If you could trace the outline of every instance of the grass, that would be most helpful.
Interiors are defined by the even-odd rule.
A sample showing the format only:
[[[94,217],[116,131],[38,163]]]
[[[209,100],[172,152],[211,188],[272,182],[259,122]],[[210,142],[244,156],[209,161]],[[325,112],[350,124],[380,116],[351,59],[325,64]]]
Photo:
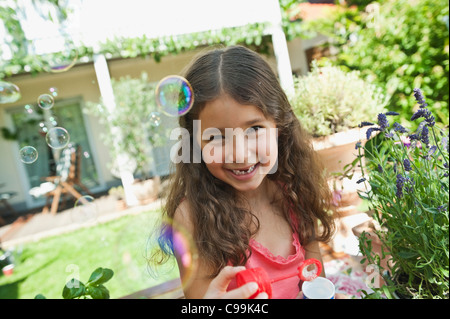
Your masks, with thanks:
[[[109,268],[114,271],[114,276],[105,285],[110,293],[110,298],[118,298],[155,285],[178,276],[178,270],[174,261],[157,269],[158,277],[149,274],[145,251],[157,243],[154,238],[155,222],[158,216],[158,211],[150,211],[131,216],[125,216],[119,219],[57,236],[46,238],[36,242],[25,244],[19,253],[16,247],[14,273],[10,276],[0,275],[0,299],[26,299],[33,298],[39,293],[50,299],[61,299],[64,284],[74,277],[85,283],[87,282],[91,273],[98,267]]]

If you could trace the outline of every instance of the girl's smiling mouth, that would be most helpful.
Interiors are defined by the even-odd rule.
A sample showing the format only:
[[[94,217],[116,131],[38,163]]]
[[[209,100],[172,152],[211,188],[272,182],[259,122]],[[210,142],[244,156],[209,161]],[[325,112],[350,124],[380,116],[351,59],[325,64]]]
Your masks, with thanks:
[[[260,163],[259,162],[257,163],[252,165],[252,166],[241,169],[227,169],[228,172],[235,178],[241,180],[243,180],[251,178],[255,174]]]

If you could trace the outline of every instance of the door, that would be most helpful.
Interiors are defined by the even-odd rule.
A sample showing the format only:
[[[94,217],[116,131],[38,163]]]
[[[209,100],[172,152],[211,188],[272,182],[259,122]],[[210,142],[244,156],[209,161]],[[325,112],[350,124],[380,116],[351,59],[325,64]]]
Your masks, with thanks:
[[[34,163],[30,164],[21,163],[25,169],[27,182],[29,189],[24,191],[27,195],[30,188],[39,186],[43,182],[43,178],[54,175],[56,167],[55,163],[59,158],[62,149],[55,149],[48,146],[45,138],[47,130],[56,126],[65,128],[68,131],[70,138],[69,144],[77,144],[81,146],[83,154],[81,164],[81,182],[90,189],[97,187],[100,183],[91,147],[85,125],[81,105],[82,101],[80,98],[59,101],[50,109],[42,109],[34,105],[27,105],[10,109],[8,112],[11,116],[16,134],[16,139],[20,148],[27,146],[33,146],[38,151],[38,158]],[[41,204],[42,200],[31,197],[31,206],[35,206]]]

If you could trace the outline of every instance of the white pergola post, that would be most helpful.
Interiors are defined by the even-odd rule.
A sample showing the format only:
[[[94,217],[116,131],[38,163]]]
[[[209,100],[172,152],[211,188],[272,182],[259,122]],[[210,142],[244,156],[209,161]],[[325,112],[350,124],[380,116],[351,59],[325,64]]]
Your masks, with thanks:
[[[108,110],[108,112],[113,113],[116,107],[114,95],[109,72],[105,56],[101,54],[94,55],[94,66],[99,87],[102,98],[105,105]],[[138,204],[138,200],[132,190],[131,184],[132,185],[134,181],[133,172],[128,169],[128,165],[126,165],[129,159],[127,154],[119,154],[117,160],[118,169],[124,190],[126,202],[128,206],[134,206]],[[118,149],[118,145],[122,140],[122,133],[119,127],[112,127],[111,132],[115,137],[113,147]]]
[[[283,88],[288,95],[293,94],[294,90],[294,83],[292,74],[292,70],[286,38],[286,37],[282,28],[282,20],[281,11],[278,0],[273,0],[271,1],[273,8],[273,14],[270,21],[271,25],[269,31],[272,36],[272,41],[274,50],[275,58],[276,56],[278,74],[280,79],[280,83]]]

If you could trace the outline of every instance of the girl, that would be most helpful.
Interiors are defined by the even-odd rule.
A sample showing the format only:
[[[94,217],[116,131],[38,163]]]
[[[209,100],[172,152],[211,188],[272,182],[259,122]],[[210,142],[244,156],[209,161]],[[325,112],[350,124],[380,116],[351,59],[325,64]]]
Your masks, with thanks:
[[[202,159],[178,162],[171,182],[164,214],[192,234],[198,253],[198,264],[191,283],[184,287],[185,298],[247,298],[256,292],[258,286],[252,282],[236,289],[235,274],[246,268],[263,267],[272,278],[295,271],[302,261],[314,257],[322,262],[318,241],[329,241],[334,229],[333,219],[327,213],[330,195],[329,189],[307,133],[302,129],[276,76],[266,61],[253,51],[241,46],[232,46],[206,52],[197,57],[184,75],[192,87],[194,94],[194,104],[190,112],[179,118],[180,126],[190,132],[190,154],[195,154],[195,146],[202,150]],[[273,284],[273,298],[296,298],[300,292],[298,276]],[[167,259],[170,253],[175,253],[183,279],[181,256],[167,236],[161,236],[160,245]],[[261,293],[258,298],[267,298],[267,294]],[[195,130],[194,120],[201,127]],[[226,134],[234,131],[232,138]]]

